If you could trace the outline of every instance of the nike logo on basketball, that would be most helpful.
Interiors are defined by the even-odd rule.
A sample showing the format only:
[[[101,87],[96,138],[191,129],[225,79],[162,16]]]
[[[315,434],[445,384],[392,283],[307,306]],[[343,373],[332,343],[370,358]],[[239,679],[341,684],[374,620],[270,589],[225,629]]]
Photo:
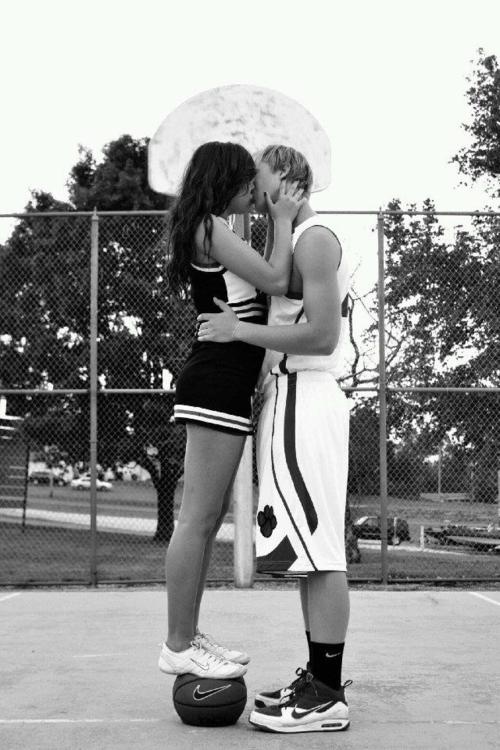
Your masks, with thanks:
[[[334,705],[335,701],[331,701],[309,709],[302,709],[295,707],[292,712],[292,718],[299,719],[304,717],[312,713],[326,710]]]
[[[216,688],[206,691],[200,691],[200,685],[197,685],[193,693],[194,700],[199,701],[204,700],[209,697],[214,695],[227,689],[232,685],[229,684]]]

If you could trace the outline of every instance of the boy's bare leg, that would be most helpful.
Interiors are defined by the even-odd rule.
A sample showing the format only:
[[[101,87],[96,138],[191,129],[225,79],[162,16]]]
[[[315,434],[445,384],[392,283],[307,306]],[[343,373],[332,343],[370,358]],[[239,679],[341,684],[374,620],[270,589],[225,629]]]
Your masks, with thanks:
[[[349,619],[350,607],[346,572],[331,572],[327,571],[309,574],[308,579],[308,606],[310,629],[310,658],[309,671],[322,683],[335,690],[340,690],[342,683],[341,677],[344,646]]]
[[[308,578],[300,578],[299,581],[300,598],[305,630],[306,632],[310,632],[309,622],[308,599]]]
[[[329,571],[308,574],[308,604],[309,622],[312,641],[324,643],[341,643],[345,641],[349,619],[350,609],[349,594],[347,582],[347,576],[345,572],[334,572]]]

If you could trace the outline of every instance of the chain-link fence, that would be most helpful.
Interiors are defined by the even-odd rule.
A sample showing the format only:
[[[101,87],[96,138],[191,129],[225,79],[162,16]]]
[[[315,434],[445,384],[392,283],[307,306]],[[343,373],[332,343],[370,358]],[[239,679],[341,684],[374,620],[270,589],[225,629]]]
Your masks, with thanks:
[[[182,497],[184,429],[173,424],[173,385],[193,341],[195,314],[190,304],[170,298],[165,283],[165,216],[161,213],[27,214],[16,216],[0,255],[0,584],[131,582],[164,580],[164,556]],[[500,531],[498,514],[500,330],[498,305],[500,228],[499,214],[456,216],[396,211],[325,213],[325,222],[336,230],[353,270],[345,375],[341,383],[352,401],[349,486],[346,529],[350,580],[500,580]],[[234,515],[231,509],[218,535],[208,578],[233,581]],[[266,221],[252,216],[248,230],[256,250],[265,244]]]

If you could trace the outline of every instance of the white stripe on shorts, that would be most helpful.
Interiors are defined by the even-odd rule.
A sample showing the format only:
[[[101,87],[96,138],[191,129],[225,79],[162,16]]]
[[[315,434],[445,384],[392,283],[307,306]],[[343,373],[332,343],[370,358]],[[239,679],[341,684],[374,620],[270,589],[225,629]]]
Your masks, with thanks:
[[[239,417],[222,412],[188,405],[178,404],[174,408],[174,417],[178,419],[183,419],[211,424],[240,431],[245,434],[252,433],[252,422],[250,419]]]

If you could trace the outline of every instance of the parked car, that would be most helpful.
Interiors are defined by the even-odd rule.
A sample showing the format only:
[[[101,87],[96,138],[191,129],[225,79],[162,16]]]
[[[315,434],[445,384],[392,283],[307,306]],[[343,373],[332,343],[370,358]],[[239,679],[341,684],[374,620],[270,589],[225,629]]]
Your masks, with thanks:
[[[42,484],[49,484],[52,476],[53,479],[53,484],[59,486],[64,486],[68,484],[70,480],[68,474],[63,470],[58,468],[36,469],[30,472],[28,478],[29,482],[35,485]]]
[[[81,490],[86,490],[90,489],[91,485],[91,478],[89,474],[86,474],[72,480],[70,485],[72,489]],[[112,483],[107,481],[101,480],[97,477],[96,482],[97,490],[102,491],[110,491],[113,487]]]
[[[49,484],[50,482],[52,473],[50,469],[42,470],[35,470],[30,473],[28,477],[29,482],[33,483],[34,485],[43,484]]]
[[[363,516],[354,521],[353,526],[353,530],[358,539],[381,539],[381,535],[380,516]],[[403,541],[411,541],[408,523],[404,519],[397,517],[388,517],[387,522],[387,543],[397,545]]]
[[[435,541],[443,545],[461,545],[471,547],[481,551],[500,552],[500,525],[491,523],[487,526],[469,526],[457,524],[446,523],[438,527],[426,527],[424,530],[424,537],[427,542],[431,541]]]

